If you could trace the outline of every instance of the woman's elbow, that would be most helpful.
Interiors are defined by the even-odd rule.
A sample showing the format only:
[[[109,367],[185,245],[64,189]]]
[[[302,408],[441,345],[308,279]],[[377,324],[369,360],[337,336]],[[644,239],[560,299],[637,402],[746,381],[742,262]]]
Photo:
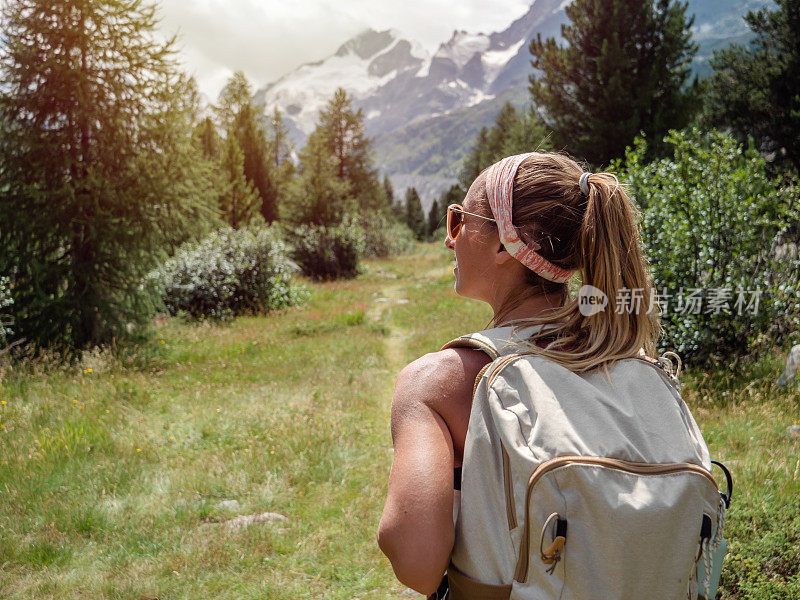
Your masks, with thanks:
[[[436,591],[440,583],[446,567],[452,547],[452,540],[447,544],[429,544],[418,540],[414,543],[381,524],[378,529],[377,538],[378,546],[391,562],[395,575],[399,581],[408,587],[424,595],[429,595]]]

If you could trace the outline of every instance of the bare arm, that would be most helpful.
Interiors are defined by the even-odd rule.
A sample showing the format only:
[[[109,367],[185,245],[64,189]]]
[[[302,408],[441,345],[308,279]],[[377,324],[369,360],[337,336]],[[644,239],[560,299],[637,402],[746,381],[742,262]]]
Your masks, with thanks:
[[[391,428],[394,447],[394,458],[390,474],[387,499],[378,530],[378,545],[391,562],[396,576],[402,583],[423,594],[430,594],[435,591],[449,562],[455,535],[452,517],[454,452],[452,439],[446,422],[434,407],[456,391],[459,372],[463,379],[463,369],[454,363],[452,352],[444,356],[440,353],[427,354],[401,370],[396,383],[391,408]]]
[[[455,348],[428,354],[413,362],[401,371],[396,382],[392,403],[391,424],[395,452],[389,482],[387,499],[378,530],[378,545],[390,560],[398,580],[420,593],[429,594],[435,591],[448,564],[454,541],[453,512],[453,461],[460,461],[468,425],[474,380],[479,371],[491,359],[481,351],[467,348]]]

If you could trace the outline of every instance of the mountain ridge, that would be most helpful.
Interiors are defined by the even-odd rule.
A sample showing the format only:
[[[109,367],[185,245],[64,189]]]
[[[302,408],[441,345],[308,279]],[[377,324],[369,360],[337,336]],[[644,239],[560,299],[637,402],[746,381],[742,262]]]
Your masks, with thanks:
[[[292,141],[299,147],[315,125],[317,115],[337,86],[344,87],[364,114],[367,133],[374,140],[377,166],[391,178],[398,190],[412,184],[418,187],[426,211],[436,195],[454,182],[463,159],[481,126],[491,124],[506,98],[520,108],[527,103],[528,75],[533,72],[527,47],[536,34],[560,40],[561,25],[567,22],[565,9],[571,0],[534,0],[526,13],[515,19],[503,30],[490,33],[472,33],[459,28],[431,54],[418,43],[394,29],[379,31],[366,29],[344,43],[329,57],[301,66],[259,90],[255,97],[269,112],[276,106],[285,117]],[[708,62],[712,49],[725,44],[727,40],[748,40],[747,29],[742,17],[747,11],[768,5],[771,0],[690,0],[687,13],[697,15],[692,34],[701,46],[692,69],[701,76],[710,73]],[[428,139],[434,132],[448,132],[444,139]],[[443,154],[432,155],[432,147]],[[421,150],[414,161],[414,149]]]

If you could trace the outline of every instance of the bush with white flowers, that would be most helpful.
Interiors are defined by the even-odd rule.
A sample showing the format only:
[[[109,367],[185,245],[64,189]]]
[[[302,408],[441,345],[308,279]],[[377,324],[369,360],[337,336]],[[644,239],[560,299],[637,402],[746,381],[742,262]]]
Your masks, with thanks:
[[[226,319],[242,314],[251,314],[284,308],[305,301],[309,294],[304,287],[291,279],[297,268],[286,256],[286,247],[275,230],[262,227],[245,227],[237,230],[227,227],[216,231],[197,243],[185,244],[159,268],[148,275],[148,282],[158,290],[168,311],[174,315],[182,311],[194,318],[204,317]]]
[[[7,277],[0,277],[0,349],[4,348],[6,344],[6,339],[12,332],[13,321],[10,314],[7,314],[7,309],[13,305],[13,301],[10,290],[10,279]]]

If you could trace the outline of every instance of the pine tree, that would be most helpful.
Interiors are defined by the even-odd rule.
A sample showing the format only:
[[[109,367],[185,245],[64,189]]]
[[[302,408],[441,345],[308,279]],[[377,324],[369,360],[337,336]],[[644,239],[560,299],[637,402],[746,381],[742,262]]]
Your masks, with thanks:
[[[385,193],[387,204],[391,211],[394,212],[395,208],[395,195],[393,186],[390,179],[388,175],[384,175],[383,182],[384,193]]]
[[[511,127],[503,141],[500,153],[501,157],[536,151],[551,151],[552,147],[549,142],[547,128],[533,106],[519,115],[515,123]]]
[[[508,141],[511,137],[512,133],[517,126],[520,120],[520,116],[515,108],[510,102],[506,102],[501,108],[496,117],[492,129],[489,131],[487,139],[487,153],[492,163],[504,156],[504,151]]]
[[[267,155],[269,182],[269,191],[267,201],[272,202],[278,208],[282,202],[288,187],[294,175],[295,168],[291,158],[292,146],[289,137],[289,130],[276,106],[268,123],[267,132]]]
[[[269,121],[268,133],[269,155],[273,169],[277,170],[286,163],[291,161],[292,145],[289,136],[289,131],[278,108],[276,106]]]
[[[16,339],[24,338],[35,347],[54,346],[69,351],[129,337],[129,322],[143,326],[133,329],[141,332],[157,302],[152,292],[140,286],[143,276],[178,243],[201,235],[216,222],[215,190],[205,160],[192,142],[197,86],[179,70],[173,38],[161,43],[156,34],[158,21],[155,7],[139,1],[93,0],[7,0],[2,7],[4,42],[0,48],[0,144],[0,272],[11,276]]]
[[[431,238],[440,225],[445,223],[440,222],[441,216],[441,212],[438,200],[435,198],[428,213],[426,232],[427,237]]]
[[[520,113],[507,101],[498,113],[491,128],[482,127],[470,151],[464,161],[459,181],[463,190],[467,190],[482,170],[506,156],[539,150],[548,150],[546,127],[533,108]],[[447,203],[458,203],[464,194],[460,198]]]
[[[196,127],[194,131],[195,142],[205,157],[214,162],[220,160],[220,138],[212,119],[206,116]]]
[[[226,187],[225,192],[220,199],[220,207],[223,219],[232,227],[237,229],[253,222],[260,209],[261,199],[251,182],[245,177],[244,168],[244,155],[235,137],[231,135],[226,141],[225,154],[223,160],[222,167],[226,177]]]
[[[270,169],[271,161],[268,155],[268,144],[265,130],[259,123],[256,116],[256,110],[251,103],[245,103],[235,117],[233,134],[239,145],[243,155],[244,174],[248,182],[252,184],[259,196],[260,211],[265,221],[269,223],[277,219],[278,215],[277,197],[273,192]]]
[[[341,222],[345,214],[355,212],[357,205],[352,195],[349,183],[338,178],[338,160],[330,150],[327,141],[317,129],[309,137],[299,156],[300,160],[298,176],[289,185],[285,201],[281,205],[280,219],[291,224],[311,224],[328,226],[337,225]]]
[[[489,128],[483,125],[470,151],[463,161],[463,165],[461,173],[459,177],[459,182],[462,188],[469,189],[472,183],[482,170],[492,164],[489,152]]]
[[[405,197],[406,223],[412,231],[417,239],[421,241],[425,238],[427,225],[420,198],[417,191],[414,187],[409,187],[406,191]]]
[[[655,143],[653,149],[659,151],[664,147],[660,141],[669,129],[681,129],[688,123],[697,104],[699,89],[696,78],[688,87],[691,60],[697,49],[689,32],[695,17],[686,18],[686,4],[669,0],[575,0],[565,8],[570,24],[562,25],[563,47],[552,37],[543,42],[540,34],[531,43],[532,65],[542,73],[530,76],[530,91],[534,104],[544,109],[546,126],[553,131],[553,144],[597,166],[608,164],[612,159],[622,157],[640,130]]]
[[[263,115],[260,109],[254,105],[252,87],[242,71],[237,71],[230,78],[219,95],[218,103],[214,110],[221,127],[227,137],[235,136],[244,157],[244,172],[247,179],[255,188],[261,200],[261,211],[265,221],[269,223],[278,217],[278,205],[271,182],[271,165]]]
[[[772,11],[765,9],[749,12],[744,18],[756,37],[750,48],[734,45],[727,49],[715,52],[710,62],[715,71],[708,81],[706,121],[711,126],[730,126],[741,142],[752,136],[763,152],[775,154],[775,163],[793,165],[796,174],[800,174],[800,62],[800,0],[776,0],[778,8]]]
[[[228,80],[219,95],[217,104],[213,108],[218,120],[220,127],[223,132],[229,132],[233,130],[236,119],[239,114],[245,106],[252,105],[253,99],[253,92],[252,87],[243,71],[236,71]]]
[[[377,190],[377,173],[373,167],[370,153],[371,141],[365,134],[364,118],[361,108],[354,112],[351,101],[343,88],[338,88],[320,114],[317,128],[336,161],[336,174],[339,179],[348,183],[353,196],[358,199],[363,210],[375,209]]]

